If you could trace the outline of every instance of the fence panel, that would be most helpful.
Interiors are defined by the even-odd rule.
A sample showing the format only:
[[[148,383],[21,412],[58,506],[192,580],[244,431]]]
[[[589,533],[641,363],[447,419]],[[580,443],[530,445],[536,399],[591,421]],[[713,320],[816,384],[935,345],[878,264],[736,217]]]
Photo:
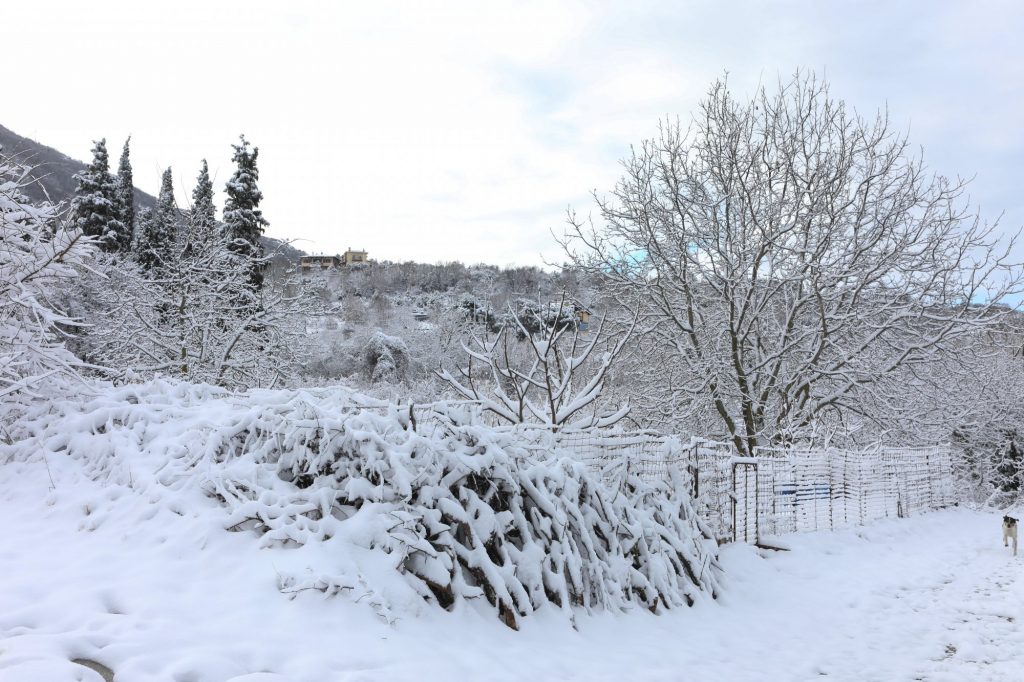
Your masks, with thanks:
[[[542,453],[558,451],[569,454],[612,485],[621,484],[627,474],[652,482],[683,482],[677,493],[691,496],[696,513],[708,524],[720,542],[733,541],[761,542],[764,538],[791,533],[847,528],[886,518],[900,518],[948,506],[956,500],[949,447],[876,448],[860,451],[838,449],[758,448],[752,457],[738,457],[731,444],[698,439],[684,440],[654,432],[618,432],[594,430],[552,432],[540,425],[505,427],[515,432],[522,447]],[[436,406],[408,406],[412,426],[425,429],[432,421]]]
[[[559,451],[570,454],[611,485],[620,484],[628,473],[652,482],[683,482],[678,494],[689,495],[699,516],[708,524],[720,542],[734,540],[760,542],[762,538],[789,533],[844,528],[886,518],[900,518],[948,506],[956,500],[949,447],[877,448],[861,451],[836,449],[758,448],[752,457],[738,457],[730,444],[697,439],[684,443],[679,438],[648,431],[627,433],[605,430],[553,431],[542,425],[522,424],[506,428],[516,433],[521,447],[541,453]],[[475,401],[443,401],[434,403],[395,406],[384,403],[360,406],[364,409],[407,411],[413,429],[443,429],[455,413],[467,422],[480,417]]]
[[[678,467],[692,476],[688,489],[679,493],[691,495],[697,512],[721,540],[759,542],[764,538],[788,533],[847,528],[886,518],[901,518],[950,505],[955,500],[948,447],[900,448],[878,448],[862,451],[835,449],[758,449],[754,457],[737,457],[730,445],[694,439],[684,445],[674,438],[651,433],[606,435],[577,433],[556,435],[557,445],[571,452],[607,478],[628,470],[647,480],[668,480],[668,467]]]

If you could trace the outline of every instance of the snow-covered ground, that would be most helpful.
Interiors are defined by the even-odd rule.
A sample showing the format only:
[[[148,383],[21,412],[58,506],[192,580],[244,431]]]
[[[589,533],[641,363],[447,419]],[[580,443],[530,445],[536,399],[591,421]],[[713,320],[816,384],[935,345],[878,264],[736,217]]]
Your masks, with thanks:
[[[490,614],[463,608],[451,614],[432,608],[388,626],[364,604],[307,591],[289,600],[277,589],[277,572],[302,560],[302,550],[258,549],[253,535],[223,531],[223,511],[213,506],[183,509],[151,492],[139,494],[124,486],[102,486],[85,474],[79,461],[51,454],[44,460],[0,464],[0,681],[98,681],[102,677],[70,659],[94,659],[114,670],[118,682],[160,681],[503,680],[874,680],[1024,680],[1024,581],[1019,580],[1024,563],[1001,546],[999,516],[962,510],[944,511],[849,531],[786,537],[789,552],[764,552],[748,546],[723,547],[723,597],[657,617],[648,613],[578,615],[576,631],[557,613],[531,615],[520,632],[509,630]]]

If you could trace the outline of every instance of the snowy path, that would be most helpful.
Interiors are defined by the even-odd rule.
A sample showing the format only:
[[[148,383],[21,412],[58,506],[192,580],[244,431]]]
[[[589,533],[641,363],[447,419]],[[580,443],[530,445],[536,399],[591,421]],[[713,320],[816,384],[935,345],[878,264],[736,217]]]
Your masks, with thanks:
[[[844,532],[788,537],[789,552],[760,552],[744,545],[725,548],[726,592],[720,601],[658,617],[647,614],[580,616],[576,632],[554,614],[541,614],[516,633],[471,610],[406,616],[390,628],[361,605],[308,593],[288,602],[275,590],[275,572],[311,559],[303,550],[257,550],[251,535],[222,533],[220,511],[211,506],[185,510],[166,500],[120,488],[99,489],[67,459],[51,458],[49,475],[41,463],[0,465],[0,682],[99,681],[98,674],[69,662],[75,658],[94,659],[114,669],[117,681],[239,682],[415,680],[502,680],[857,681],[998,682],[1024,679],[1024,560],[1001,546],[998,516],[955,510]]]
[[[761,679],[810,679],[873,680],[984,681],[1024,679],[1024,633],[1019,622],[1024,604],[1024,581],[1019,580],[1024,566],[1000,545],[998,517],[955,510],[903,521],[888,522],[853,532],[789,538],[795,552],[768,562],[774,571],[770,574],[751,564],[748,572],[731,565],[743,585],[727,597],[758,622],[750,628],[750,645],[741,645],[742,659],[767,661],[774,677]],[[778,662],[782,656],[793,658],[789,672]],[[760,679],[751,670],[748,679]]]
[[[950,680],[1019,680],[1024,678],[1024,639],[1019,621],[1024,598],[1019,580],[1021,565],[1005,559],[1007,552],[997,552],[984,548],[963,558],[934,590],[934,595],[924,594],[926,608],[930,602],[935,605],[930,611],[945,630],[946,644],[942,658],[931,665],[923,666],[921,679]],[[913,605],[915,612],[922,612],[918,605]]]

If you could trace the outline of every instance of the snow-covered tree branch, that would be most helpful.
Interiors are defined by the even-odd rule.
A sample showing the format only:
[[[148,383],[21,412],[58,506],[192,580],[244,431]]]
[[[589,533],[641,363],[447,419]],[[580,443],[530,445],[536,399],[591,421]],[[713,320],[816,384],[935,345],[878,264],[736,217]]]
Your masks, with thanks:
[[[24,194],[32,169],[0,154],[0,400],[27,389],[44,377],[55,374],[75,374],[80,364],[65,347],[62,328],[76,324],[57,301],[57,297],[77,275],[76,269],[94,252],[94,243],[79,230],[70,227],[59,207],[49,203],[33,205]]]
[[[752,453],[756,446],[802,438],[823,422],[858,415],[873,420],[885,419],[885,408],[868,415],[865,410],[878,396],[889,395],[906,370],[930,363],[940,354],[968,347],[976,332],[999,322],[1010,310],[999,303],[1021,288],[1021,270],[1008,258],[1015,240],[1004,240],[966,204],[965,182],[931,174],[905,137],[893,131],[885,114],[864,120],[830,95],[826,83],[799,74],[773,93],[761,88],[749,102],[737,101],[723,80],[714,84],[688,127],[665,121],[656,140],[645,141],[624,163],[626,173],[609,196],[596,196],[602,226],[571,216],[565,248],[577,266],[601,281],[609,295],[623,303],[644,302],[637,334],[645,353],[633,367],[658,371],[634,393],[651,408],[669,403],[676,419],[697,432],[729,438],[741,453]]]
[[[107,280],[93,284],[94,326],[86,345],[95,362],[117,370],[122,368],[146,375],[163,374],[194,382],[205,382],[234,388],[277,385],[291,377],[298,358],[304,348],[306,316],[315,308],[317,302],[300,287],[294,288],[286,276],[258,288],[250,282],[253,270],[262,271],[272,254],[252,263],[253,256],[214,219],[212,185],[204,162],[193,197],[194,204],[186,219],[174,205],[169,173],[165,173],[160,205],[143,233],[155,239],[140,245],[140,264],[124,259],[107,263]]]
[[[439,370],[437,375],[461,397],[479,402],[489,412],[510,423],[537,423],[556,429],[567,427],[582,428],[611,426],[625,417],[629,410],[628,404],[610,407],[601,404],[599,400],[613,365],[631,336],[632,327],[614,335],[610,334],[602,320],[597,329],[585,334],[575,320],[565,321],[566,301],[564,295],[553,318],[546,318],[537,311],[522,313],[509,307],[506,323],[492,339],[473,333],[469,344],[462,344],[468,365],[459,368],[457,375],[448,369]]]

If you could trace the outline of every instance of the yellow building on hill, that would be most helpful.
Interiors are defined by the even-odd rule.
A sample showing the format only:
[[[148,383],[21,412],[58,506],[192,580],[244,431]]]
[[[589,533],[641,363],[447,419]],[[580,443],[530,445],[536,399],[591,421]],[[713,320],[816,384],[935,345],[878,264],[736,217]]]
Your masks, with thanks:
[[[347,266],[360,265],[369,262],[367,250],[354,250],[350,248],[340,255],[309,255],[301,257],[299,264],[302,271],[307,272],[336,269]]]
[[[349,248],[341,255],[342,264],[347,265],[362,264],[368,262],[368,252],[364,250],[353,250]]]

